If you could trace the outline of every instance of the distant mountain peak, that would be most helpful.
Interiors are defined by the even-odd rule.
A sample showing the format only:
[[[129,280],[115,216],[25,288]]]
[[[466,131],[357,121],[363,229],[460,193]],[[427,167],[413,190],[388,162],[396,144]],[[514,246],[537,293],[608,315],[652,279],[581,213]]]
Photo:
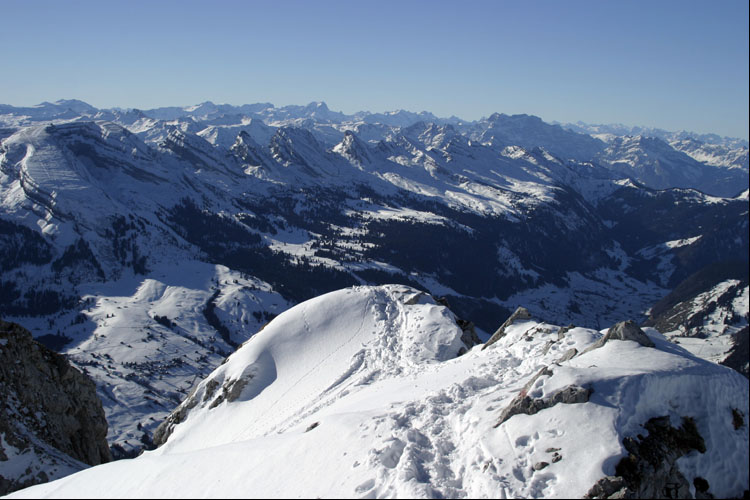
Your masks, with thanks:
[[[372,159],[366,144],[361,141],[352,131],[346,130],[342,141],[333,148],[333,152],[334,152],[344,157],[353,163],[360,166],[370,163]]]
[[[312,111],[316,110],[323,111],[329,111],[329,109],[327,105],[324,101],[314,101],[309,103],[305,108]]]

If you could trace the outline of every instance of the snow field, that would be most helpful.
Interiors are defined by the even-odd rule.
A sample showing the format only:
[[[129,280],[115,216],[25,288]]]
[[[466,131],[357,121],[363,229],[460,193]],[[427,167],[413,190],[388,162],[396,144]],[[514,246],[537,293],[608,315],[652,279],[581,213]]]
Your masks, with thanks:
[[[613,341],[561,363],[554,362],[572,347],[581,353],[603,333],[576,327],[558,336],[559,327],[532,320],[513,323],[501,340],[484,351],[480,345],[457,359],[459,331],[450,313],[423,294],[404,286],[357,287],[327,294],[303,303],[278,316],[197,387],[193,394],[196,403],[163,446],[138,458],[95,467],[64,479],[16,493],[16,497],[181,496],[215,497],[506,498],[528,497],[579,498],[600,478],[611,473],[624,452],[621,438],[645,432],[641,425],[650,418],[667,415],[676,427],[684,416],[694,417],[708,449],[705,454],[692,452],[677,462],[690,482],[698,474],[707,479],[715,495],[728,496],[747,486],[747,423],[740,430],[733,429],[731,408],[748,408],[747,380],[730,370],[698,359],[652,330],[647,331],[657,348],[647,348],[630,341]],[[527,388],[529,396],[542,399],[573,383],[594,389],[588,403],[556,405],[532,415],[517,414],[496,428],[500,413],[543,367],[550,369]],[[224,383],[248,379],[236,399],[212,405]],[[212,392],[207,389],[211,380],[220,385]]]

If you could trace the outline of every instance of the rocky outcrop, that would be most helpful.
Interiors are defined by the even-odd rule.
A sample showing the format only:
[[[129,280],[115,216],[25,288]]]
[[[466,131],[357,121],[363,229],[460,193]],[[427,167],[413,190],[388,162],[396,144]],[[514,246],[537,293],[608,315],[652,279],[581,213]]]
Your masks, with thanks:
[[[472,321],[466,320],[456,317],[455,320],[462,332],[461,339],[465,346],[466,347],[460,349],[458,355],[463,355],[475,346],[483,343],[476,332],[475,324]],[[432,297],[435,302],[450,309],[450,305],[446,297]],[[421,295],[421,294],[411,299],[416,303]]]
[[[546,398],[535,399],[525,395],[515,398],[511,404],[502,412],[495,427],[499,426],[514,415],[521,414],[533,415],[544,409],[549,408],[558,404],[571,404],[588,402],[592,389],[574,385],[570,385]]]
[[[90,465],[96,465],[111,460],[106,440],[107,424],[101,402],[96,392],[95,384],[86,376],[71,366],[63,356],[34,341],[30,333],[18,324],[0,321],[0,439],[0,494],[60,477]]]
[[[251,399],[259,393],[276,378],[276,368],[272,358],[267,355],[262,355],[253,363],[247,366],[238,376],[226,378],[209,378],[197,385],[184,401],[159,425],[154,433],[153,444],[158,447],[164,444],[171,435],[175,426],[186,420],[190,412],[198,405],[212,409],[225,402],[230,403],[238,400],[243,401]]]
[[[544,409],[549,408],[558,404],[568,404],[583,403],[588,401],[593,390],[575,385],[569,385],[545,398],[533,398],[527,394],[538,379],[543,376],[552,376],[553,373],[550,367],[544,367],[532,377],[519,393],[501,413],[494,427],[498,427],[513,416],[519,414],[533,415]]]
[[[461,340],[465,344],[467,349],[471,349],[473,347],[482,343],[481,340],[476,332],[475,326],[473,322],[457,318],[456,317],[456,324],[461,328],[462,332]]]
[[[562,363],[571,359],[577,355],[578,353],[577,349],[573,348],[571,348],[564,352],[564,354],[555,362],[558,363]]]
[[[587,352],[601,347],[610,340],[629,340],[634,341],[646,347],[654,347],[655,345],[633,320],[623,321],[612,326],[603,337],[583,352]]]
[[[184,421],[189,413],[200,401],[200,397],[195,394],[199,387],[197,385],[188,396],[167,418],[167,419],[158,426],[154,433],[153,442],[156,447],[163,445],[171,435],[175,426]],[[212,393],[219,384],[213,384],[209,386]],[[207,383],[211,384],[212,380]]]
[[[725,359],[720,364],[727,366],[737,371],[750,379],[750,328],[746,326],[734,335],[734,340],[733,345]]]
[[[515,322],[519,320],[528,320],[532,317],[529,311],[523,307],[518,307],[510,317],[501,325],[484,345],[483,350],[498,341],[505,336],[507,328]]]
[[[704,454],[707,447],[692,418],[683,417],[680,428],[671,427],[669,416],[651,418],[643,427],[648,431],[648,436],[628,437],[623,440],[623,444],[628,453],[616,466],[616,475],[601,478],[583,498],[692,498],[688,481],[679,470],[676,463],[677,459],[695,450]],[[714,498],[710,493],[710,486],[705,479],[696,476],[694,483],[697,498]]]

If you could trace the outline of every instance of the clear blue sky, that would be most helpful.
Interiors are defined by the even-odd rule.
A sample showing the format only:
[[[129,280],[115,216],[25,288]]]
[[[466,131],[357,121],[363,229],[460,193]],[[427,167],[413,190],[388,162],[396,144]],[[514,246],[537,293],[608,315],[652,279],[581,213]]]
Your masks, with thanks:
[[[65,98],[79,98],[98,107],[149,107],[196,104],[203,101],[236,104],[270,101],[277,106],[323,100],[335,111],[429,110],[438,115],[475,119],[495,112],[536,114],[546,120],[654,126],[672,130],[682,129],[748,138],[748,1],[671,1],[437,1],[359,1],[189,1],[127,0],[65,1],[1,0],[0,7],[0,103],[28,105]]]

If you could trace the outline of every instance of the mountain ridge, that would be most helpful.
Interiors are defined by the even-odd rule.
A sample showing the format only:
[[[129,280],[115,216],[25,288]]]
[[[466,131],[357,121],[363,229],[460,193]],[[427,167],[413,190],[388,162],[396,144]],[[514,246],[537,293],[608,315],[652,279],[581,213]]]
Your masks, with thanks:
[[[477,346],[458,357],[461,332],[453,314],[418,289],[393,286],[347,288],[302,303],[279,315],[198,385],[166,423],[161,446],[136,458],[90,469],[73,476],[12,494],[10,498],[63,497],[68,495],[181,496],[188,492],[211,498],[251,491],[259,497],[368,495],[378,497],[581,497],[618,484],[611,493],[638,496],[671,485],[681,497],[691,496],[697,488],[720,497],[740,495],[747,484],[747,416],[741,413],[748,400],[747,380],[732,370],[696,358],[652,330],[638,331],[647,345],[584,328],[559,328],[526,315],[506,324],[505,335],[487,349]],[[633,462],[645,429],[662,451],[648,454],[651,467],[634,485],[618,464]],[[688,437],[659,439],[659,432]]]

